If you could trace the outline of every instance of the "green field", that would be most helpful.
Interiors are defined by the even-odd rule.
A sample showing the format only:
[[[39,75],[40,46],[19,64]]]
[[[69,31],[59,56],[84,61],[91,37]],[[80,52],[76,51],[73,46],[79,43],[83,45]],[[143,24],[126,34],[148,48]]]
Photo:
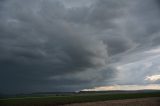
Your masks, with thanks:
[[[160,93],[158,92],[154,92],[156,93],[138,93],[122,94],[79,94],[69,95],[53,96],[49,95],[51,96],[32,97],[20,97],[4,99],[0,99],[0,106],[48,106],[59,105],[72,103],[89,102],[101,101],[112,100],[127,99],[138,98],[155,97],[160,97]]]

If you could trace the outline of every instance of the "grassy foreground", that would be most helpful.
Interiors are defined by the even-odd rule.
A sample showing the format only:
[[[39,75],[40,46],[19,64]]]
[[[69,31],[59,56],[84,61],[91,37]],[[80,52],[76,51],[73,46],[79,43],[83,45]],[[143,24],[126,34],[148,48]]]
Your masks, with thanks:
[[[139,93],[123,94],[81,94],[58,96],[51,96],[35,97],[30,97],[16,98],[0,99],[0,106],[49,106],[67,104],[72,103],[89,102],[102,101],[111,100],[128,99],[138,98],[155,97],[160,97],[160,93],[156,93],[156,92],[154,93]]]

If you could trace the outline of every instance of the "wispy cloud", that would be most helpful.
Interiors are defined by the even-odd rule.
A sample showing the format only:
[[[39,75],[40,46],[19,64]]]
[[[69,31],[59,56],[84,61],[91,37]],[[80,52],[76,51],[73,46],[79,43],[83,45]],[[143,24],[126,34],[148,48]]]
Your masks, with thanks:
[[[153,75],[149,76],[146,76],[145,80],[154,82],[160,80],[160,75]]]

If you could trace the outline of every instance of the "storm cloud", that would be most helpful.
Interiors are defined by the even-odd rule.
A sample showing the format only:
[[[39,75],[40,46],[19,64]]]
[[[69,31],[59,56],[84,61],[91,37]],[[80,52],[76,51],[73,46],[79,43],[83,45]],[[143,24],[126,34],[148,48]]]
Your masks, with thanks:
[[[2,0],[0,2],[0,92],[9,93],[37,92],[42,91],[73,91],[105,85],[120,84],[130,84],[138,82],[134,79],[129,79],[129,76],[135,74],[137,79],[141,80],[139,84],[146,84],[151,82],[145,82],[144,78],[149,74],[155,73],[155,70],[149,73],[149,68],[145,69],[141,69],[142,66],[137,66],[137,70],[141,70],[140,72],[134,71],[133,68],[138,63],[152,57],[156,53],[149,53],[145,52],[159,47],[160,42],[160,20],[159,22],[160,14],[160,6],[157,0],[88,0],[83,0],[81,1],[75,0]],[[136,63],[132,66],[126,65],[130,63]],[[157,70],[155,74],[159,74]],[[121,70],[123,66],[124,71]],[[152,59],[150,60],[158,62]]]

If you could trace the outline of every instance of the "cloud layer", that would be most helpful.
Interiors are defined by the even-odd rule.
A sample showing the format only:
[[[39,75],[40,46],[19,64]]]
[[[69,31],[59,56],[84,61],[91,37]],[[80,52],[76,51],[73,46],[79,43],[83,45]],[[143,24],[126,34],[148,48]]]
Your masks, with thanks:
[[[135,74],[137,79],[141,80],[139,84],[146,84],[145,77],[149,75],[146,70],[150,68],[142,69],[141,66],[137,66],[137,71],[133,70],[139,62],[144,61],[149,57],[153,58],[154,52],[147,53],[144,51],[149,51],[153,49],[158,48],[160,39],[160,24],[159,20],[160,16],[160,6],[158,0],[123,0],[119,1],[115,0],[83,0],[81,1],[75,0],[2,0],[0,2],[0,82],[1,85],[0,92],[8,92],[10,93],[42,91],[73,91],[105,85],[136,83],[135,79],[129,79],[128,76]],[[149,74],[159,74],[158,70],[155,71],[151,70]],[[126,71],[121,71],[118,67],[122,68]],[[129,63],[134,63],[134,65],[126,65]],[[152,59],[153,62],[158,60]],[[154,64],[157,68],[157,64]]]

